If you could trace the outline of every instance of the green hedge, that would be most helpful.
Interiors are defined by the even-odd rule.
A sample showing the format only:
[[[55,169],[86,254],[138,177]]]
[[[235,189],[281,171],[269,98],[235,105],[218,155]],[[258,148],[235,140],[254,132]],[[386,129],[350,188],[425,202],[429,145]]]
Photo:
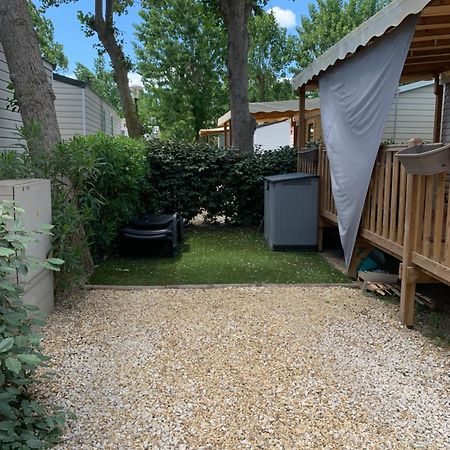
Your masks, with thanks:
[[[296,172],[296,151],[290,147],[284,147],[276,150],[251,154],[240,154],[236,149],[221,149],[211,145],[170,142],[153,141],[148,144],[148,189],[145,196],[147,208],[160,212],[180,211],[188,221],[201,212],[207,212],[207,219],[211,220],[222,215],[227,223],[243,225],[259,224],[263,216],[264,196],[262,178],[269,175]]]
[[[222,215],[228,223],[248,225],[259,223],[263,215],[263,176],[295,171],[296,161],[295,151],[288,147],[274,151],[244,155],[233,149],[221,149],[211,145],[156,141],[146,143],[125,137],[112,137],[101,133],[93,136],[75,138],[58,146],[50,158],[32,160],[26,153],[20,154],[13,152],[0,154],[0,178],[46,177],[53,181],[53,222],[55,226],[54,255],[66,261],[59,276],[59,285],[63,289],[77,277],[83,278],[82,265],[83,248],[74,248],[73,243],[82,223],[87,234],[91,253],[97,261],[111,249],[120,229],[134,215],[145,211],[170,212],[179,211],[189,220],[204,211],[210,221]],[[76,203],[68,201],[66,191],[57,188],[57,184],[69,178],[73,186]]]
[[[113,137],[101,133],[96,135],[84,137],[77,137],[61,145],[56,151],[53,158],[58,167],[53,170],[59,173],[67,173],[78,195],[79,202],[86,216],[85,227],[93,256],[98,259],[108,250],[116,239],[119,231],[129,220],[133,216],[141,210],[141,194],[146,189],[147,162],[145,144],[140,141],[123,136]]]
[[[54,232],[53,253],[66,262],[58,276],[59,285],[63,289],[77,278],[83,278],[82,263],[83,248],[80,240],[80,248],[73,248],[74,237],[79,231],[80,222],[84,225],[91,252],[95,260],[99,260],[109,249],[117,237],[120,228],[126,224],[133,215],[141,211],[141,193],[146,190],[147,166],[146,148],[144,143],[127,137],[112,137],[101,133],[85,137],[77,137],[58,146],[49,158],[31,158],[25,153],[20,154],[15,152],[0,153],[0,179],[36,177],[48,178],[52,180],[52,200]],[[69,178],[74,189],[75,204],[67,198],[67,192],[58,188],[58,183],[64,183]]]

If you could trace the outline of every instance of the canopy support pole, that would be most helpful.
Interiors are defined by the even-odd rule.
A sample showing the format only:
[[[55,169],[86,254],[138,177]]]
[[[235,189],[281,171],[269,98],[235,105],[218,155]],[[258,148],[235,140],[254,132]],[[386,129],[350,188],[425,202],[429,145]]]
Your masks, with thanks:
[[[306,112],[306,108],[305,103],[306,105],[305,84],[298,89],[299,99],[299,119],[298,123],[297,144],[297,149],[300,150],[306,146],[306,117],[305,119]]]
[[[435,110],[434,126],[433,141],[436,142],[441,142],[441,126],[442,120],[443,98],[443,87],[440,83],[440,76],[436,74],[434,88],[434,92],[436,97]]]

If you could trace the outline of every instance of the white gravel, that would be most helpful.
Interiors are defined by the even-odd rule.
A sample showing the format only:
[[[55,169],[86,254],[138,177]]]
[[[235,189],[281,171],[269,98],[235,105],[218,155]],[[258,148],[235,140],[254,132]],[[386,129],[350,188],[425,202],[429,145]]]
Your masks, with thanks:
[[[57,373],[52,382],[40,386],[40,395],[45,401],[72,410],[79,419],[70,423],[59,449],[346,449],[450,449],[450,375],[449,352],[430,343],[419,333],[403,328],[396,319],[397,308],[367,297],[357,290],[342,288],[265,287],[192,290],[91,291],[82,298],[60,306],[49,320],[44,351],[55,356],[50,367]]]

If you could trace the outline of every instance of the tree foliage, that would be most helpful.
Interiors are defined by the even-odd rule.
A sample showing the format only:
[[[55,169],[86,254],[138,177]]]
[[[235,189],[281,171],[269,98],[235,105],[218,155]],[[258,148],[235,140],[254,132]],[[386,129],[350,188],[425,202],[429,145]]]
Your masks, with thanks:
[[[28,1],[29,9],[34,28],[37,33],[39,43],[42,55],[46,60],[53,64],[55,70],[60,69],[67,70],[68,66],[68,60],[66,54],[65,56],[63,45],[55,41],[54,36],[54,28],[51,20],[45,17],[45,12],[43,8],[38,8],[32,1]]]
[[[164,137],[191,140],[196,137],[200,129],[214,124],[213,120],[227,110],[226,87],[225,44],[224,30],[213,15],[200,0],[144,0],[140,13],[143,22],[136,27],[139,44],[136,49],[138,71],[143,77],[147,92],[146,99],[140,104],[146,104],[162,131]]]
[[[140,101],[140,115],[146,117],[147,122],[151,119],[160,126],[164,138],[179,138],[191,140],[196,136],[199,129],[214,125],[217,118],[230,108],[227,90],[230,85],[227,75],[227,50],[226,29],[220,15],[219,3],[202,0],[144,0],[140,14],[143,22],[136,27],[139,44],[136,48],[138,72],[143,76],[147,93]],[[250,45],[248,59],[249,77],[248,84],[250,101],[267,101],[291,98],[292,92],[288,79],[291,74],[291,67],[294,60],[296,38],[288,35],[286,30],[278,25],[273,15],[266,13],[261,9],[264,2],[250,2],[255,13],[251,14],[249,23]]]
[[[289,80],[291,76],[291,66],[295,59],[297,40],[295,36],[288,35],[286,29],[279,26],[273,14],[262,11],[254,15],[249,22],[250,41],[249,56],[249,101],[269,101],[290,99],[293,95]]]
[[[296,28],[299,36],[297,63],[300,70],[306,67],[314,60],[353,30],[389,3],[391,0],[317,0],[317,3],[309,3],[308,8],[309,12],[309,16],[302,16],[300,26]]]
[[[93,89],[116,109],[121,115],[122,109],[117,85],[114,80],[114,76],[112,71],[107,69],[104,56],[99,54],[99,57],[94,60],[94,70],[93,72],[88,68],[79,62],[77,62],[74,71],[75,76],[78,80],[91,83]]]

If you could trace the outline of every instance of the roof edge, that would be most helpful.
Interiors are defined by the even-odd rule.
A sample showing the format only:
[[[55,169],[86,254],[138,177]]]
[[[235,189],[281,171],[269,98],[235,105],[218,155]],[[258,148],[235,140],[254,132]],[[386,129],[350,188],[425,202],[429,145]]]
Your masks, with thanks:
[[[78,87],[83,88],[84,88],[88,85],[86,82],[68,77],[57,73],[53,73],[53,79],[60,82]]]
[[[313,61],[310,65],[292,79],[291,84],[294,92],[300,87],[307,84],[321,73],[325,71],[330,67],[335,65],[337,61],[344,60],[350,54],[355,53],[358,48],[367,46],[372,39],[380,37],[386,33],[389,29],[397,27],[409,16],[420,13],[432,0],[394,0],[389,4],[339,41],[324,53]]]

